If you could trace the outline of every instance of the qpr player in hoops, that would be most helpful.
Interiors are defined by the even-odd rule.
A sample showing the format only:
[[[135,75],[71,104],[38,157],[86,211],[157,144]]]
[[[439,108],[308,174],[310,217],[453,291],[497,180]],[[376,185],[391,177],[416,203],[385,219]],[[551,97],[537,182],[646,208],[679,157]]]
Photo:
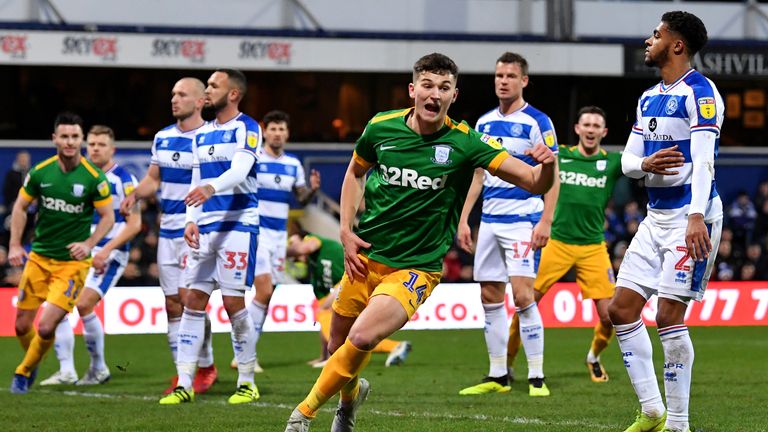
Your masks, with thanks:
[[[162,405],[174,405],[194,401],[192,381],[204,336],[206,308],[211,292],[217,288],[221,290],[223,304],[231,323],[231,339],[238,365],[237,391],[227,400],[231,404],[247,403],[256,400],[259,396],[254,380],[255,348],[256,337],[252,321],[245,307],[244,294],[253,284],[258,236],[258,206],[256,173],[257,157],[261,144],[261,131],[258,122],[239,111],[239,104],[246,92],[246,78],[242,72],[231,69],[218,69],[210,76],[206,90],[206,104],[216,111],[216,119],[198,130],[194,144],[195,160],[191,190],[184,200],[187,207],[184,238],[192,249],[188,262],[187,279],[188,291],[178,335],[178,354],[176,363],[179,380],[174,391],[160,400]]]
[[[537,273],[541,250],[547,243],[559,190],[559,177],[544,197],[503,181],[481,169],[477,169],[463,208],[458,230],[459,245],[466,251],[472,252],[472,243],[467,218],[482,190],[482,215],[478,235],[473,278],[481,284],[481,298],[485,315],[485,337],[489,358],[489,373],[480,383],[460,390],[459,395],[475,395],[510,391],[511,370],[507,369],[507,346],[508,342],[507,313],[504,305],[506,284],[511,283],[516,313],[520,318],[520,330],[528,365],[529,396],[541,397],[550,395],[543,372],[544,340],[543,322],[534,297],[534,282]],[[500,106],[479,118],[475,129],[497,139],[512,156],[533,166],[537,162],[525,153],[540,142],[556,153],[558,149],[554,127],[548,116],[530,105],[523,99],[523,92],[528,83],[528,62],[519,54],[507,52],[498,57],[495,68],[495,89]]]
[[[165,302],[168,325],[167,338],[173,361],[176,362],[178,332],[187,291],[183,275],[190,249],[183,238],[186,208],[184,202],[192,178],[193,142],[196,131],[206,123],[200,115],[205,103],[205,84],[196,78],[186,77],[177,81],[171,91],[171,108],[175,123],[161,130],[155,135],[152,147],[151,162],[146,174],[134,191],[123,200],[120,212],[127,214],[138,199],[145,199],[160,191],[161,208],[162,212],[157,255],[160,283],[165,296]],[[218,378],[213,356],[210,320],[206,314],[204,340],[198,359],[198,368],[193,383],[194,393],[205,393]],[[177,386],[178,376],[174,376],[164,394],[172,392]]]
[[[320,173],[311,169],[308,187],[301,161],[295,156],[285,152],[285,145],[289,137],[290,118],[286,112],[274,110],[267,113],[262,120],[264,125],[264,144],[259,155],[258,173],[259,221],[259,244],[254,281],[255,295],[247,307],[255,326],[257,344],[267,315],[268,307],[276,284],[283,283],[285,273],[284,269],[288,239],[286,230],[291,197],[295,196],[300,205],[306,205],[312,198],[320,186]],[[264,372],[256,358],[255,373]],[[237,369],[237,363],[234,358],[230,365]]]
[[[659,69],[662,81],[644,92],[638,101],[636,119],[622,156],[622,169],[627,176],[644,179],[649,199],[647,214],[626,252],[617,279],[617,290],[608,308],[629,377],[641,406],[635,421],[625,432],[666,431],[673,432],[690,432],[688,417],[694,349],[684,318],[690,301],[701,301],[716,257],[722,226],[722,203],[715,186],[715,161],[724,114],[723,100],[713,82],[692,68],[691,59],[707,42],[707,31],[701,20],[687,11],[666,12],[646,42],[645,64]],[[667,408],[663,403],[654,369],[651,340],[641,317],[642,308],[654,293],[658,296],[656,323],[664,354],[664,383]]]

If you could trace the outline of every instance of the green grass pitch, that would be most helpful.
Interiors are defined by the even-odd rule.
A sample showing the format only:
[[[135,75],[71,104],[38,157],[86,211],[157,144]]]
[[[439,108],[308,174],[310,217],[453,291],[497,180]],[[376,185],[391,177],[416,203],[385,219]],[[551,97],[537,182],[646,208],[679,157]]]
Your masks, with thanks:
[[[487,371],[487,356],[481,331],[402,331],[394,338],[412,340],[415,347],[404,366],[384,368],[385,355],[376,353],[363,374],[372,384],[372,393],[359,413],[357,431],[542,431],[553,432],[622,431],[633,419],[637,403],[614,340],[602,357],[611,379],[608,383],[592,384],[583,361],[591,338],[591,329],[547,329],[546,334],[545,371],[552,396],[546,399],[528,397],[524,356],[519,356],[512,393],[467,397],[457,395],[459,390],[480,380]],[[220,370],[219,381],[206,395],[199,395],[194,403],[181,406],[159,406],[157,400],[174,372],[164,335],[126,335],[106,337],[107,358],[113,377],[108,384],[92,387],[63,386],[42,388],[36,383],[28,395],[13,395],[7,392],[15,366],[23,355],[15,338],[0,338],[0,366],[6,378],[0,393],[0,431],[223,431],[227,430],[280,431],[294,406],[303,399],[319,372],[304,363],[319,353],[316,333],[266,333],[259,344],[260,361],[266,372],[255,378],[262,396],[258,402],[245,406],[227,406],[226,399],[235,389],[236,373],[228,367],[232,352],[228,334],[214,336],[216,363]],[[691,423],[698,432],[768,431],[768,332],[765,327],[690,328],[696,352],[691,407]],[[313,422],[312,431],[329,430],[336,401],[332,399]],[[76,337],[76,366],[82,376],[88,362],[82,338]],[[51,374],[59,365],[51,353],[41,365],[38,382]],[[651,330],[657,371],[661,369],[661,349],[655,331]]]

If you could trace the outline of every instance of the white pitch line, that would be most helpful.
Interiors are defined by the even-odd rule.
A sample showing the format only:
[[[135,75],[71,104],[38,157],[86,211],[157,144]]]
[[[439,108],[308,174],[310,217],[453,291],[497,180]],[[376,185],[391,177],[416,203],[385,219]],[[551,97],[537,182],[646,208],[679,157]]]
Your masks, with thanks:
[[[589,428],[593,430],[614,430],[620,426],[573,420],[558,420],[521,417],[498,417],[481,414],[471,415],[463,415],[429,412],[415,412],[385,411],[367,408],[364,412],[379,416],[394,417],[418,417],[428,419],[471,420],[476,421],[530,425],[572,426]],[[105,399],[128,399],[141,401],[156,402],[160,399],[156,396],[138,395],[120,395],[104,393],[74,391],[76,390],[57,391],[42,389],[35,390],[31,393],[60,394],[90,398]],[[253,405],[261,408],[282,409],[288,410],[295,408],[295,405],[265,402],[254,402]],[[229,405],[224,399],[204,399],[195,401],[196,404],[217,405]],[[335,412],[336,407],[327,407],[320,410],[329,413]],[[0,391],[9,391],[6,389],[0,389]]]

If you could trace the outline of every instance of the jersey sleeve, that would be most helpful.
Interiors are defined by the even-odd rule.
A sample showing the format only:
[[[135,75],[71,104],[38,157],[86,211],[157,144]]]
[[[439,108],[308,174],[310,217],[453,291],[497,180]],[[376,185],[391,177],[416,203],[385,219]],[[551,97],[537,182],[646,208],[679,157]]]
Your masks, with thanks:
[[[724,114],[724,109],[723,102],[719,97],[712,85],[706,81],[692,86],[692,97],[686,98],[686,103],[691,133],[702,132],[710,132],[719,134]]]
[[[623,176],[621,164],[621,153],[609,152],[608,155],[608,163],[610,171],[610,175],[615,179],[618,179]]]
[[[489,173],[494,174],[503,161],[510,156],[500,143],[495,139],[489,135],[480,133],[474,130],[469,130],[469,136],[468,155],[473,167],[485,168]]]
[[[31,201],[35,200],[39,195],[39,182],[38,178],[37,171],[34,169],[27,173],[23,184],[19,192],[26,200]]]
[[[98,176],[93,180],[97,183],[93,194],[93,203],[94,207],[100,207],[112,204],[112,197],[110,184],[108,180],[103,172],[99,171]]]
[[[131,194],[135,189],[138,183],[136,177],[129,173],[126,173],[122,179],[123,183],[123,196],[127,196]]]
[[[159,140],[159,139],[156,135],[151,146],[151,151],[150,164],[158,165],[159,161],[157,153],[157,144]]]
[[[305,187],[306,185],[306,177],[304,169],[301,163],[297,163],[296,166],[296,180],[294,186],[296,188]]]
[[[258,123],[254,121],[241,121],[236,133],[238,151],[244,151],[250,154],[257,159],[262,146],[262,138],[261,129]]]
[[[631,133],[634,134],[639,135],[642,140],[643,135],[643,131],[642,112],[641,108],[643,101],[642,96],[638,101],[636,108],[636,112],[635,121],[632,127]]]
[[[645,101],[642,96],[638,101],[636,112],[636,118],[621,157],[622,173],[631,178],[639,179],[647,175],[642,169],[642,164],[644,156],[643,126],[642,117],[642,112],[641,107]]]
[[[550,118],[545,115],[541,114],[534,117],[536,122],[537,127],[532,130],[531,142],[533,145],[541,143],[547,146],[553,153],[558,154],[558,143],[554,127]]]
[[[543,139],[543,142],[553,153],[558,154],[558,142],[556,134],[555,129],[551,120],[549,117],[545,117],[544,119],[539,122],[539,127],[541,131]]]
[[[353,158],[357,164],[366,168],[369,168],[377,162],[377,158],[373,141],[371,138],[373,126],[370,121],[356,143]]]

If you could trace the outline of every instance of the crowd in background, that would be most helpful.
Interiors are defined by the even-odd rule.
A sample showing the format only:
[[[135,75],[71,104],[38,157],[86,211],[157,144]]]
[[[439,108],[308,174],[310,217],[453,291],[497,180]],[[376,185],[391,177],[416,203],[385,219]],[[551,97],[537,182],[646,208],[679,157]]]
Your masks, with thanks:
[[[716,263],[711,280],[731,281],[768,280],[768,185],[768,181],[763,181],[754,197],[742,191],[732,202],[724,203],[724,225]],[[645,202],[636,199],[646,196],[640,184],[626,179],[617,185],[613,199],[605,210],[605,233],[607,247],[613,263],[614,271],[617,272],[627,248],[645,214]],[[156,258],[160,213],[157,199],[142,202],[142,231],[132,242],[128,264],[119,286],[159,286]],[[28,152],[19,152],[12,167],[3,177],[3,193],[4,201],[0,213],[4,222],[0,228],[0,286],[17,287],[21,274],[21,268],[12,268],[7,261],[7,250],[10,233],[10,215],[14,199],[30,167],[30,160]],[[443,282],[473,282],[473,255],[463,251],[455,244],[446,256],[443,271]],[[26,246],[30,247],[33,234],[36,206],[31,206],[23,241]],[[470,223],[475,227],[479,225],[479,206],[470,218]],[[567,274],[564,280],[575,281],[574,274]]]

